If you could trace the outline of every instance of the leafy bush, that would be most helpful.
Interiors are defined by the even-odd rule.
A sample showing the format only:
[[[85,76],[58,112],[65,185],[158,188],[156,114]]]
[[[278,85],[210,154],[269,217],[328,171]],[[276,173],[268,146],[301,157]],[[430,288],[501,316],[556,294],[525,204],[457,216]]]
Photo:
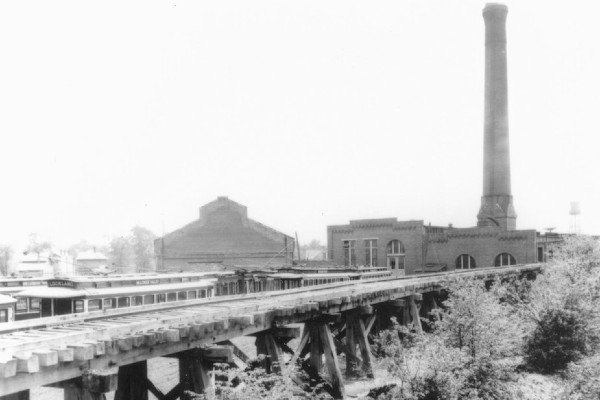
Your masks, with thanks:
[[[577,311],[566,309],[556,309],[549,311],[542,316],[532,335],[525,343],[526,362],[536,370],[546,373],[551,373],[565,368],[568,363],[579,359],[586,352],[586,322]]]
[[[566,393],[569,400],[595,400],[600,399],[600,353],[596,355],[582,360],[576,363],[570,363],[565,374],[566,380],[568,383]]]

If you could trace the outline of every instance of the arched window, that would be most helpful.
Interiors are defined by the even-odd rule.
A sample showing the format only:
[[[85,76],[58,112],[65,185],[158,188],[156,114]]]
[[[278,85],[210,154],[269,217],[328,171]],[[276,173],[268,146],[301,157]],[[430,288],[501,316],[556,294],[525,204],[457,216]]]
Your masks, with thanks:
[[[496,256],[494,264],[497,267],[503,266],[516,265],[516,261],[514,257],[510,254],[508,253],[501,253]]]
[[[471,256],[467,254],[463,254],[459,256],[458,256],[456,260],[456,269],[469,269],[476,268],[476,266],[475,259]]]
[[[388,269],[395,269],[404,270],[405,266],[405,248],[402,242],[398,240],[393,240],[388,243],[387,248],[387,265]]]

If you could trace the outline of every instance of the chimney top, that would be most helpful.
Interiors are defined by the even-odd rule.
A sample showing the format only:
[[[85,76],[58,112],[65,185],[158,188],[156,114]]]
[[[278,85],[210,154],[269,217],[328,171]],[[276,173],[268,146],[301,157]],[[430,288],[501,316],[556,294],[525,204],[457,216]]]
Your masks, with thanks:
[[[486,4],[483,10],[483,14],[484,18],[488,13],[494,13],[503,12],[505,16],[508,12],[508,8],[505,4],[499,3],[486,3]]]

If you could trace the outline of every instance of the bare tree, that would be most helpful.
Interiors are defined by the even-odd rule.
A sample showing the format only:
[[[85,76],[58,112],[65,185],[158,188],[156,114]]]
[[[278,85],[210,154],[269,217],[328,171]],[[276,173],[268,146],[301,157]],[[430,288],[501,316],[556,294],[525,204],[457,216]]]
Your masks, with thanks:
[[[117,237],[112,239],[109,245],[108,255],[109,263],[109,269],[113,269],[119,272],[134,272],[134,254],[130,239],[126,237]]]
[[[154,240],[156,239],[156,235],[146,228],[138,226],[136,226],[131,229],[131,244],[132,244],[135,262],[137,272],[147,272],[156,270],[156,266],[154,248]]]
[[[36,233],[29,233],[29,243],[26,249],[26,253],[32,253],[41,254],[42,252],[51,250],[52,246],[51,242],[45,241],[40,241]]]

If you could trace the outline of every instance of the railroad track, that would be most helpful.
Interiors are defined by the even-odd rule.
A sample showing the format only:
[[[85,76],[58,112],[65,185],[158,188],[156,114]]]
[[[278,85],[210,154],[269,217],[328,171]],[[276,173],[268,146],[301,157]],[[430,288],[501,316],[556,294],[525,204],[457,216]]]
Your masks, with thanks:
[[[108,309],[99,311],[33,319],[4,324],[0,325],[0,342],[3,335],[14,332],[63,326],[73,324],[150,314],[156,312],[163,312],[202,305],[216,305],[239,300],[246,301],[279,296],[283,294],[290,294],[310,292],[315,293],[333,288],[348,287],[355,286],[360,283],[369,283],[391,281],[403,282],[425,278],[461,276],[471,273],[471,275],[489,271],[499,272],[511,267],[490,267],[473,270],[462,270],[447,272],[441,272],[421,274],[398,277],[388,277],[371,279],[363,281],[352,281],[342,282],[284,290],[235,295],[220,296],[211,298],[205,298],[124,308]]]

